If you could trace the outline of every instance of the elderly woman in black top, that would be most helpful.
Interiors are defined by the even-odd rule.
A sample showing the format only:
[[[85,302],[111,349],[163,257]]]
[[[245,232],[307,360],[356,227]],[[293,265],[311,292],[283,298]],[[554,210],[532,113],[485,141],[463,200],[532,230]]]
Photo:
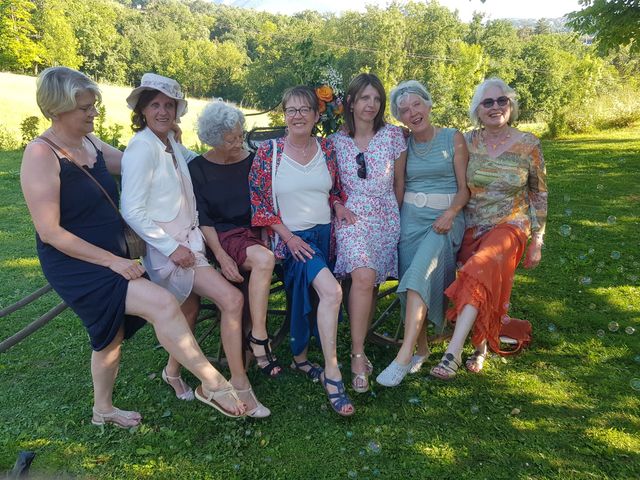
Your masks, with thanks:
[[[266,324],[268,299],[272,274],[275,263],[274,255],[265,245],[259,228],[251,228],[251,214],[248,175],[255,155],[245,149],[243,143],[244,116],[240,110],[225,102],[215,101],[206,106],[198,119],[198,134],[200,141],[214,148],[189,162],[189,168],[196,197],[200,226],[208,246],[218,263],[225,278],[231,282],[243,282],[242,272],[250,272],[248,283],[248,299],[251,316],[251,331],[246,337],[260,369],[268,376],[277,376],[282,370],[270,348]]]

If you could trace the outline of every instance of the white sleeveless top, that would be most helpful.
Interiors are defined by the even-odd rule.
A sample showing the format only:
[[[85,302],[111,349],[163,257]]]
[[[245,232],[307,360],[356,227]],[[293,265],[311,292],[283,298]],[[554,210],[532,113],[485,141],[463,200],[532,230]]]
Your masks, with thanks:
[[[307,165],[301,165],[283,153],[276,175],[273,187],[281,218],[284,224],[292,231],[306,230],[317,225],[329,224],[331,220],[331,210],[329,204],[329,195],[332,185],[331,177],[327,167],[325,157],[322,149],[318,148],[317,153]]]

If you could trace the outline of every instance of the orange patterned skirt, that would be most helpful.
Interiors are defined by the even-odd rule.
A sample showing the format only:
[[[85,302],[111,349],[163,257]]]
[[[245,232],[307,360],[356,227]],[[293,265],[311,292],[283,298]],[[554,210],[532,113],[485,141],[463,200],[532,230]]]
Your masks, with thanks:
[[[494,351],[499,349],[499,333],[501,319],[508,311],[515,270],[523,255],[527,241],[527,235],[513,224],[501,224],[476,239],[473,238],[474,228],[466,229],[457,260],[465,265],[458,271],[457,279],[445,290],[445,294],[450,298],[454,305],[447,310],[447,318],[453,322],[466,304],[470,304],[479,310],[473,329],[472,342],[476,347],[486,340]]]

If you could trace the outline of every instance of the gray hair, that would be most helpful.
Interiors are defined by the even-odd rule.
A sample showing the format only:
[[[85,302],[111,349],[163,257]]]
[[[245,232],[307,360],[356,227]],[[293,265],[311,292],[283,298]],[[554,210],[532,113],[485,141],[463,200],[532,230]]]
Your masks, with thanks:
[[[416,80],[408,80],[401,83],[390,92],[390,106],[392,115],[398,120],[400,120],[398,111],[400,103],[406,100],[407,96],[411,94],[415,95],[422,99],[427,106],[432,106],[432,98],[428,90],[423,84]]]
[[[42,71],[37,80],[36,100],[39,107],[44,116],[49,120],[58,114],[74,110],[77,106],[77,95],[84,92],[88,91],[93,93],[98,101],[101,101],[101,93],[96,83],[84,74],[76,70],[65,67],[51,67]]]
[[[497,87],[502,91],[503,95],[509,98],[511,106],[511,112],[508,123],[510,125],[518,119],[519,111],[517,96],[515,90],[508,85],[501,78],[493,77],[484,81],[477,86],[474,92],[469,110],[469,117],[472,123],[477,126],[482,125],[478,115],[478,108],[484,97],[486,90],[491,87]]]
[[[239,125],[244,129],[245,119],[244,114],[234,104],[225,102],[220,100],[215,100],[207,105],[200,114],[198,120],[198,136],[201,142],[207,145],[214,147],[222,145],[224,140],[223,136]]]

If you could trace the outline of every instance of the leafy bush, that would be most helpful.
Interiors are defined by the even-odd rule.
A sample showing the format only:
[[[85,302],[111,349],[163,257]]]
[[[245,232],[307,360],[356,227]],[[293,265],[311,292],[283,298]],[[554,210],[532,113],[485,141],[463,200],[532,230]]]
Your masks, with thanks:
[[[0,124],[0,151],[5,151],[18,149],[21,145],[11,130]]]
[[[39,117],[35,116],[28,116],[22,121],[20,125],[22,136],[22,146],[24,147],[35,138],[40,134]]]

